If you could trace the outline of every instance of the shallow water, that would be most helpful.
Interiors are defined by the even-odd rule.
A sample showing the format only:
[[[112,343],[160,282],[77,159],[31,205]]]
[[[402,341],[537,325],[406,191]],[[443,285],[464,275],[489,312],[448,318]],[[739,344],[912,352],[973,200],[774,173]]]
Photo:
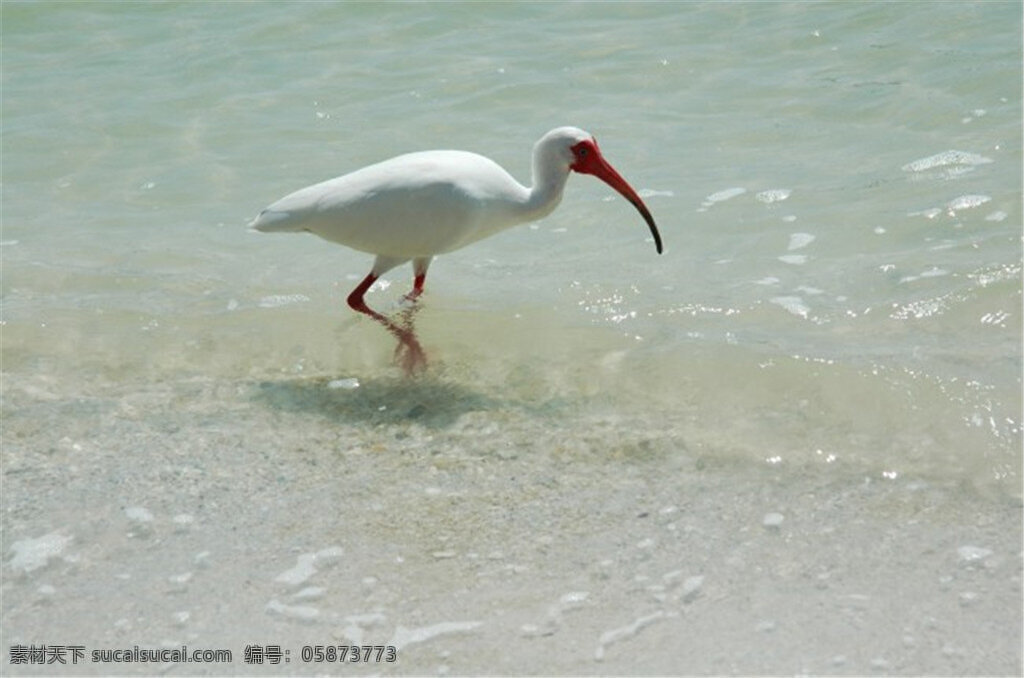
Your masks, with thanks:
[[[352,669],[393,673],[1009,673],[1020,672],[1021,320],[1021,11],[1018,3],[902,4],[356,5],[3,5],[3,258],[4,644],[232,647],[231,673],[250,672],[240,657],[247,642],[291,647],[290,674],[332,670],[299,658],[302,645],[396,641],[401,661]],[[527,182],[532,142],[563,123],[587,128],[652,210],[667,246],[660,258],[636,211],[598,181],[575,175],[554,215],[436,259],[415,322],[431,366],[411,381],[393,363],[393,338],[343,305],[371,258],[308,236],[251,234],[247,220],[284,193],[404,151],[441,147],[481,151]],[[370,305],[392,312],[411,281],[405,266],[368,294]],[[225,672],[224,666],[181,664],[176,673]],[[311,562],[299,584],[278,576]]]

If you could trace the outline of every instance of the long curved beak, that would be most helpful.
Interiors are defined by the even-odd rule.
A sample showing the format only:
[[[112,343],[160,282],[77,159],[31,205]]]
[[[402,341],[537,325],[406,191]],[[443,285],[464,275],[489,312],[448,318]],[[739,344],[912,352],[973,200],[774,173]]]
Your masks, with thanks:
[[[663,250],[662,242],[660,234],[653,218],[646,206],[631,186],[603,157],[599,152],[595,152],[584,167],[573,167],[576,171],[592,175],[600,179],[618,192],[638,210],[648,225],[655,242],[657,253],[661,254]],[[594,150],[597,151],[595,143]]]

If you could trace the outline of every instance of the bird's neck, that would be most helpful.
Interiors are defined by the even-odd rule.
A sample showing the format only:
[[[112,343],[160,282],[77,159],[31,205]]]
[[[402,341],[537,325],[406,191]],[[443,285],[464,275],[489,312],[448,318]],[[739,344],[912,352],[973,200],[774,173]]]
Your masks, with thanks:
[[[523,206],[524,214],[530,221],[541,219],[552,212],[560,202],[569,173],[569,168],[556,162],[551,158],[547,158],[542,152],[534,155],[533,166],[533,181],[526,200]]]

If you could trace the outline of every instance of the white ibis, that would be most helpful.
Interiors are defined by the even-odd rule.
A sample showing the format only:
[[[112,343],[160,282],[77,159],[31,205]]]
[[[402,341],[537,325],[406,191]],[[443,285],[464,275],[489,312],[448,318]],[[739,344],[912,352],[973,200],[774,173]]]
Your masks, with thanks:
[[[383,323],[422,361],[422,354],[410,329],[403,329],[367,307],[363,295],[382,274],[408,261],[413,263],[414,285],[407,298],[414,299],[421,294],[430,262],[435,255],[449,252],[518,224],[538,220],[552,212],[559,203],[570,171],[594,175],[620,193],[640,212],[649,227],[658,253],[663,252],[660,235],[651,214],[634,190],[603,157],[593,136],[576,127],[561,127],[544,134],[533,149],[533,186],[525,188],[495,162],[478,154],[448,150],[419,152],[402,155],[293,192],[264,209],[249,226],[263,232],[311,232],[329,241],[377,255],[371,271],[346,299],[350,307]]]

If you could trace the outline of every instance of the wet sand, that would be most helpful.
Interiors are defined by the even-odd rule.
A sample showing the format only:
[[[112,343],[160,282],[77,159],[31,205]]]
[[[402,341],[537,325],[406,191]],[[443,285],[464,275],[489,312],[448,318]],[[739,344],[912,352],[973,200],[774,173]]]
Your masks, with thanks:
[[[438,376],[410,382],[394,376],[362,381],[284,375],[273,379],[239,380],[196,377],[156,381],[143,390],[108,385],[80,398],[42,383],[5,384],[3,625],[7,675],[171,675],[842,674],[1013,675],[1021,671],[1021,513],[1019,499],[969,483],[919,477],[887,477],[857,467],[758,464],[710,447],[665,413],[623,414],[599,401],[535,404]],[[136,647],[231,649],[231,664],[110,664],[89,662],[91,650]],[[302,660],[303,646],[395,645],[398,661],[345,665]],[[84,645],[86,658],[74,667],[7,665],[12,644]],[[244,662],[245,647],[281,646],[290,662],[261,667]]]

